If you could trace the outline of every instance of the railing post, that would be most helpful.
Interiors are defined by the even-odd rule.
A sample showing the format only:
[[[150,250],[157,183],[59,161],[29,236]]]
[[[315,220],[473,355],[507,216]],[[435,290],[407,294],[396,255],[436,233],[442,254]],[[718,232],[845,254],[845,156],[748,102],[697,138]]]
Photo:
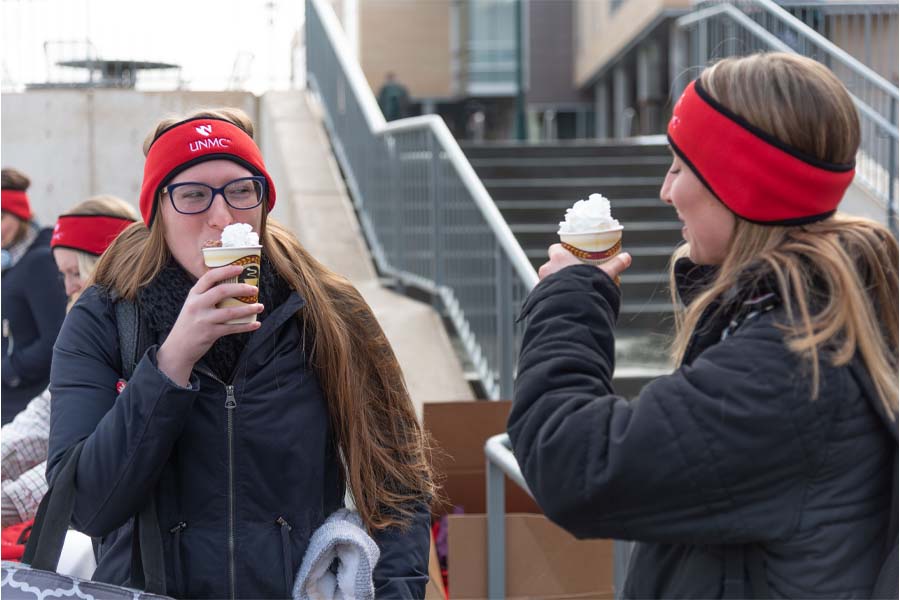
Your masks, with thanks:
[[[501,468],[492,461],[490,457],[486,457],[486,472],[488,564],[488,599],[493,600],[501,600],[505,598],[506,569],[505,544],[505,476]]]
[[[499,382],[499,395],[501,399],[512,399],[513,387],[514,319],[512,308],[512,268],[501,245],[498,242],[495,246],[496,256],[496,303],[498,368]]]
[[[615,600],[622,600],[624,592],[624,585],[627,578],[627,574],[630,557],[633,546],[632,542],[615,540],[613,541],[614,557],[614,596]]]
[[[708,24],[706,19],[697,22],[697,29],[698,35],[697,44],[698,58],[697,65],[702,67],[706,66],[708,59]]]
[[[397,275],[396,286],[397,291],[403,293],[405,282],[403,275],[405,268],[405,246],[403,237],[405,212],[403,188],[404,172],[402,153],[398,138],[392,135],[385,135],[384,139],[389,160],[388,160],[390,176],[389,187],[390,192],[391,222],[393,226],[394,243],[392,250],[392,255],[389,259],[390,265]]]
[[[890,137],[888,137],[888,174],[889,178],[888,185],[888,197],[887,201],[888,219],[889,228],[896,236],[898,232],[896,197],[897,191],[896,186],[898,174],[898,160],[897,143]],[[896,128],[898,117],[898,102],[895,100],[890,100],[890,122]]]
[[[440,195],[441,186],[440,181],[440,148],[432,131],[428,130],[428,146],[430,158],[429,165],[429,182],[430,186],[429,193],[431,201],[432,221],[433,276],[436,293],[433,299],[433,305],[440,314],[443,305],[440,296],[440,289],[444,282],[443,263],[443,233],[442,210]]]

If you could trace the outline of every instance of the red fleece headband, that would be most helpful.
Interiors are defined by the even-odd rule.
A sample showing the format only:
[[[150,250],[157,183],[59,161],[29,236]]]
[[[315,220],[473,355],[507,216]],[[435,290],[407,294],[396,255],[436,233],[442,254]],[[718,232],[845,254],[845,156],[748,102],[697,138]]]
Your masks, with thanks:
[[[145,162],[144,174],[140,198],[140,209],[145,224],[150,228],[155,214],[156,200],[165,184],[180,172],[196,164],[210,160],[221,159],[230,160],[243,166],[255,174],[264,176],[267,181],[268,210],[272,211],[276,197],[274,184],[266,169],[259,149],[249,135],[236,125],[220,119],[195,118],[180,122],[166,129],[152,144]]]
[[[97,256],[101,255],[124,229],[133,224],[134,220],[111,216],[99,215],[81,215],[74,214],[60,216],[54,228],[50,243],[51,248],[62,247],[86,252]]]
[[[854,164],[831,164],[806,155],[753,126],[718,103],[702,87],[699,80],[695,80],[687,88],[675,106],[668,127],[668,139],[673,150],[692,170],[710,191],[735,214],[749,221],[762,224],[779,225],[803,224],[824,219],[834,213],[854,175]]]
[[[3,189],[0,193],[0,202],[2,205],[0,208],[4,212],[9,212],[24,221],[31,221],[32,215],[29,200],[25,191]]]

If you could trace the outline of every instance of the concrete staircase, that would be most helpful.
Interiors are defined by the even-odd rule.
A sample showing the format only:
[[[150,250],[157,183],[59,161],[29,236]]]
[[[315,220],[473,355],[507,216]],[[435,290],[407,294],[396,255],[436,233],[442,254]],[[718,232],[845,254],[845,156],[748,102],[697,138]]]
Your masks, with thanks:
[[[521,145],[513,143],[466,145],[463,149],[536,269],[547,260],[547,247],[558,241],[557,228],[567,209],[577,200],[597,191],[611,199],[614,215],[625,227],[623,246],[634,258],[633,266],[622,277],[623,303],[618,323],[617,350],[617,390],[624,395],[632,395],[651,377],[668,371],[665,351],[673,323],[668,287],[667,264],[673,249],[681,240],[681,226],[672,208],[659,201],[659,191],[671,159],[662,136],[636,143],[597,143]]]

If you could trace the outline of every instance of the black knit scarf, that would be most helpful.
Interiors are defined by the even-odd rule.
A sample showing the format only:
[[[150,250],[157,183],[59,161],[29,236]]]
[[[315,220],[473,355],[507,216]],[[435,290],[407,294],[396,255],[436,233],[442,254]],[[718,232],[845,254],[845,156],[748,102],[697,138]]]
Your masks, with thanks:
[[[172,329],[191,288],[197,281],[174,260],[170,259],[153,281],[139,292],[139,298],[142,318],[152,333],[153,339],[159,339],[162,334],[167,334]],[[215,375],[225,382],[230,382],[240,356],[251,334],[245,333],[225,336],[217,340],[201,360]],[[278,274],[269,260],[262,254],[259,300],[264,306],[264,311],[257,317],[262,321],[275,309],[286,301],[291,292],[291,288]]]

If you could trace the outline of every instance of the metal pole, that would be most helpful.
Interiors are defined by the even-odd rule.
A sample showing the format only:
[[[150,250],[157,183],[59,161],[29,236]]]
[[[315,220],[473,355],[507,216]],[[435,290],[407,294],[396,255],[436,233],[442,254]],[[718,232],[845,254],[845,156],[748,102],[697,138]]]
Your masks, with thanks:
[[[501,600],[505,598],[505,484],[505,477],[503,471],[488,456],[486,460],[487,508],[488,565],[488,599],[493,600]]]
[[[633,542],[614,540],[613,544],[614,554],[614,596],[615,600],[622,600],[624,592],[624,585],[626,581],[630,557],[633,547]]]
[[[501,245],[495,244],[497,277],[496,282],[497,351],[498,355],[499,387],[500,399],[511,399],[513,394],[513,388],[514,318],[512,311],[512,278],[511,267]]]
[[[442,256],[442,235],[441,202],[439,197],[441,188],[440,175],[440,148],[432,132],[427,130],[428,144],[430,157],[429,180],[430,185],[429,194],[431,198],[432,222],[433,275],[435,288],[438,292],[433,299],[433,307],[441,314],[442,302],[440,296],[440,290],[444,280]]]
[[[515,120],[516,138],[521,141],[526,139],[525,106],[524,73],[524,53],[523,49],[525,37],[522,30],[523,26],[523,4],[524,0],[515,0],[515,28],[516,50],[516,89],[517,87]]]
[[[887,201],[889,227],[896,236],[898,232],[896,197],[896,183],[898,175],[898,161],[897,144],[893,138],[888,135],[887,139],[889,151],[888,163],[889,161],[888,172],[889,179],[888,184],[888,203]],[[898,102],[895,100],[890,100],[890,121],[895,128],[898,118]]]

